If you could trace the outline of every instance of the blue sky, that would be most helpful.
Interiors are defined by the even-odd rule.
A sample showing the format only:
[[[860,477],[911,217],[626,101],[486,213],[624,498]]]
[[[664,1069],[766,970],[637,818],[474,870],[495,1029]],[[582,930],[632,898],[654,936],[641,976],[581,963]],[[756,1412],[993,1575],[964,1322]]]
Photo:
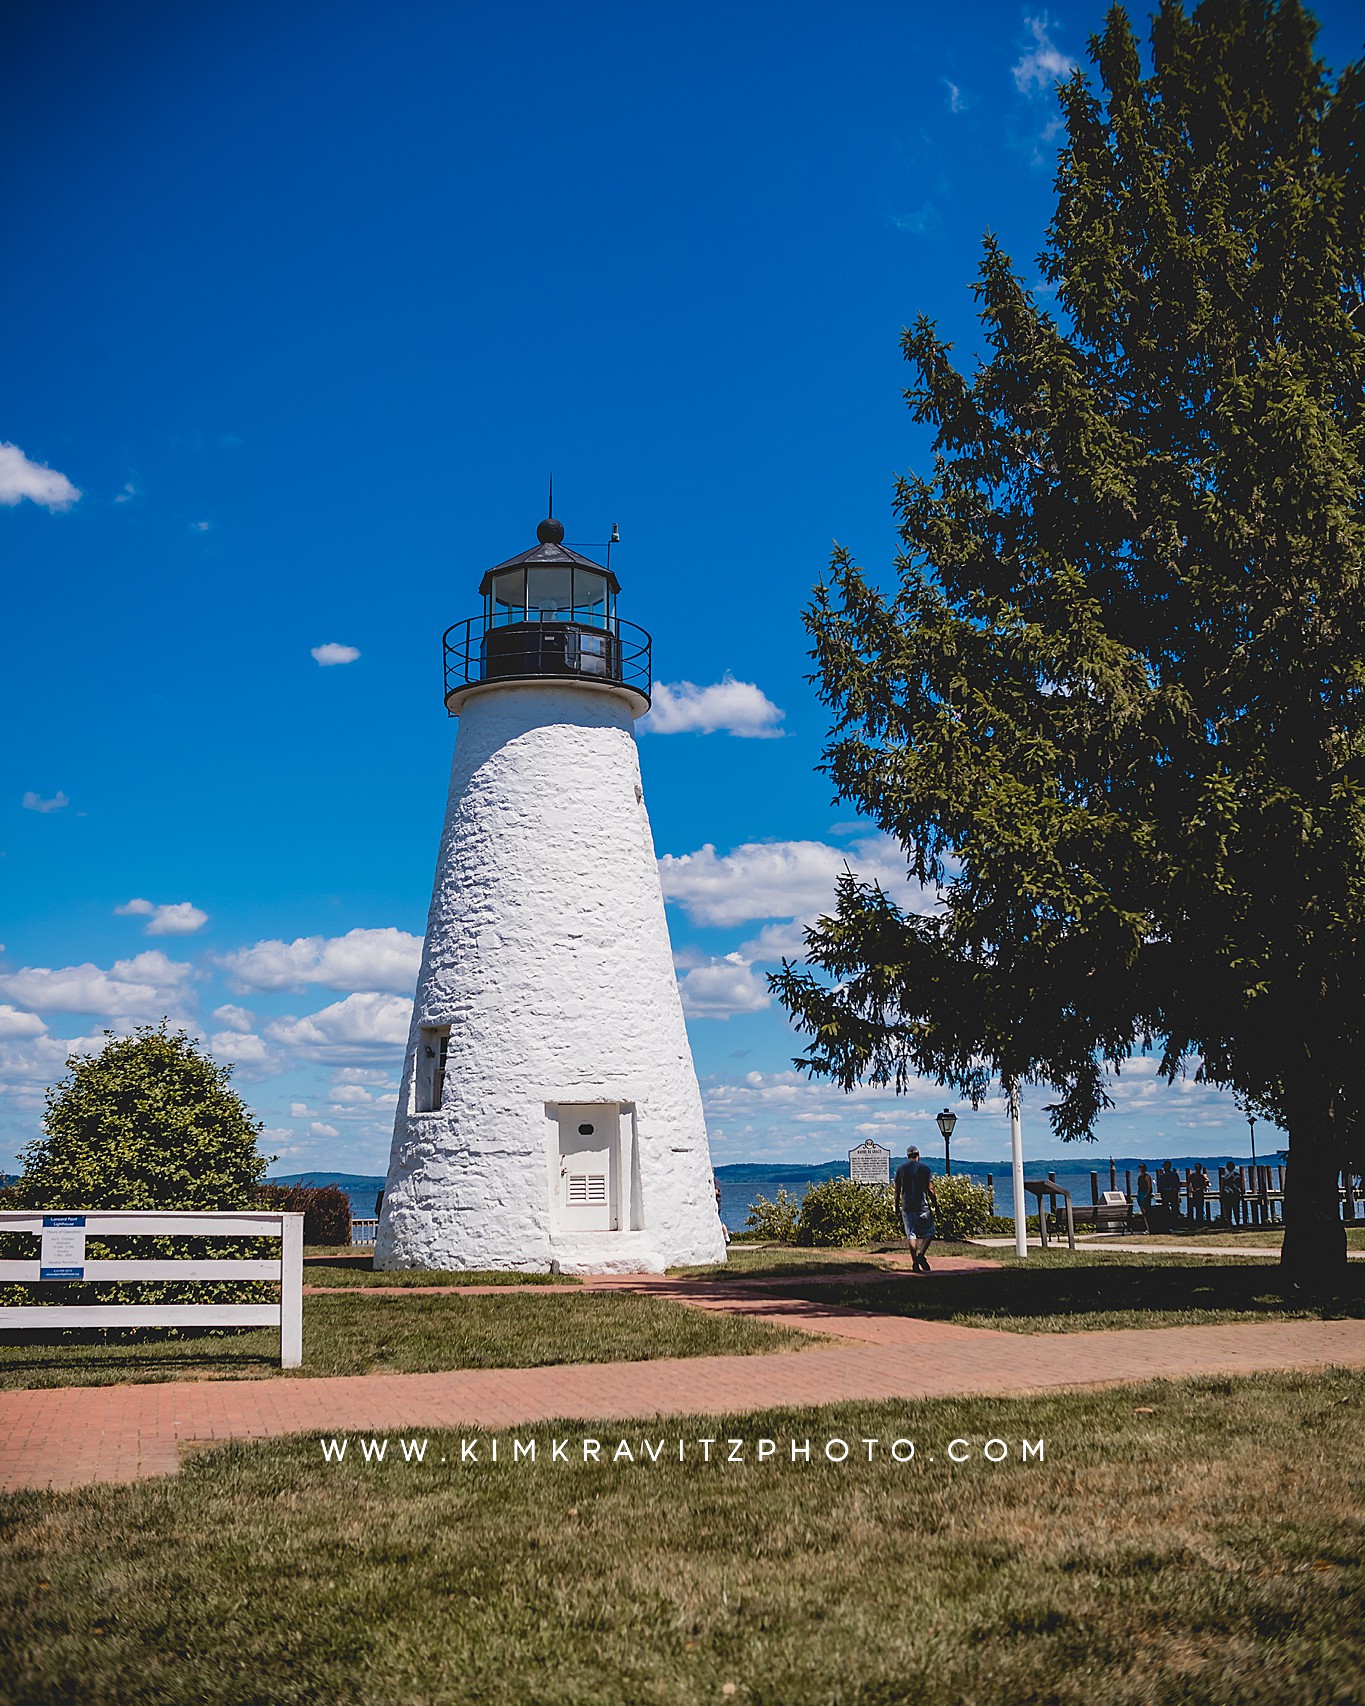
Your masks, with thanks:
[[[6,347],[0,421],[0,549],[6,568],[0,816],[0,1167],[12,1164],[73,1041],[169,1013],[231,1060],[281,1169],[382,1171],[455,729],[440,704],[440,632],[475,609],[482,569],[532,542],[550,469],[571,541],[620,533],[621,613],[653,631],[660,705],[640,750],[715,1159],[827,1159],[871,1133],[901,1146],[945,1099],[929,1084],[905,1098],[804,1085],[789,1069],[796,1043],[762,981],[801,919],[819,912],[841,864],[898,881],[897,853],[837,806],[814,769],[827,725],[810,687],[801,609],[837,538],[874,569],[893,558],[892,477],[927,460],[904,405],[899,329],[919,312],[937,319],[968,360],[977,336],[970,291],[983,230],[996,230],[1028,280],[1052,205],[1056,79],[1102,21],[1101,7],[929,6],[628,5],[76,4],[8,8],[0,94]],[[1139,1061],[1101,1129],[1101,1147],[1173,1154],[1244,1147],[1245,1124],[1228,1100],[1191,1083],[1166,1091]],[[1322,5],[1322,52],[1337,67],[1360,50],[1354,6]],[[998,1106],[963,1120],[954,1149],[998,1157],[1008,1138]],[[1058,1151],[1027,1103],[1029,1152]]]

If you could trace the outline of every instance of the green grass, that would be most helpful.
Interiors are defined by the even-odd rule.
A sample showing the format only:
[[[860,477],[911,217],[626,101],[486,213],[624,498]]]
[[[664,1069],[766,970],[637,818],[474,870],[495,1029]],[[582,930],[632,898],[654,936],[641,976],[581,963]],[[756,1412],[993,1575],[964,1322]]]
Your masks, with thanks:
[[[1154,1327],[1365,1314],[1365,1271],[1349,1269],[1344,1296],[1327,1306],[1285,1297],[1278,1262],[1104,1251],[1034,1251],[1022,1262],[1011,1253],[976,1251],[996,1258],[997,1272],[936,1273],[927,1281],[912,1275],[878,1276],[834,1287],[812,1281],[797,1288],[799,1295],[815,1301],[965,1325],[1030,1333],[1056,1333],[1118,1328]]]
[[[192,1457],[179,1477],[0,1500],[0,1699],[25,1706],[526,1706],[696,1706],[733,1699],[747,1706],[1082,1706],[1336,1706],[1365,1697],[1365,1378],[1331,1372],[1193,1381],[1030,1398],[859,1405],[666,1423],[538,1426],[536,1439],[602,1437],[669,1441],[660,1463],[509,1463],[459,1467],[453,1440],[433,1435],[425,1464],[365,1466],[353,1446],[343,1465],[324,1466],[317,1437],[215,1448]],[[1045,1439],[1045,1463],[946,1463],[948,1441]],[[746,1440],[747,1463],[675,1461],[677,1437]],[[839,1467],[818,1461],[824,1439],[852,1439],[856,1456]],[[917,1462],[898,1467],[883,1450],[896,1437],[916,1440]],[[813,1440],[813,1463],[790,1463],[790,1438]],[[779,1442],[776,1461],[753,1461],[760,1436]],[[862,1438],[883,1442],[874,1462],[862,1461]]]
[[[821,1273],[830,1269],[878,1271],[885,1267],[880,1258],[881,1250],[804,1248],[774,1244],[738,1246],[732,1243],[728,1248],[727,1262],[668,1270],[672,1276],[690,1278],[751,1278],[778,1275],[789,1277]]]
[[[1282,1246],[1284,1231],[1283,1226],[1275,1225],[1236,1231],[1206,1231],[1198,1229],[1180,1234],[1131,1234],[1132,1242],[1177,1247],[1194,1244],[1234,1249],[1238,1246],[1269,1248]],[[1365,1252],[1365,1227],[1347,1227],[1346,1240],[1348,1250]],[[1122,1248],[1126,1239],[1112,1239],[1115,1248]],[[1099,1247],[1101,1241],[1097,1238],[1091,1247]],[[1106,1237],[1104,1243],[1112,1241]]]
[[[498,1270],[477,1271],[425,1270],[374,1271],[372,1254],[311,1249],[305,1253],[303,1276],[305,1285],[345,1288],[385,1287],[394,1288],[497,1286],[553,1286],[574,1287],[581,1283],[577,1278],[557,1274]]]
[[[0,1387],[25,1388],[211,1378],[265,1378],[281,1375],[323,1376],[542,1365],[714,1355],[742,1355],[805,1348],[819,1339],[740,1318],[699,1311],[668,1300],[625,1294],[549,1293],[542,1294],[386,1297],[318,1296],[304,1298],[304,1366],[298,1370],[280,1370],[278,1330],[268,1329],[171,1339],[149,1330],[111,1343],[35,1342],[36,1334],[7,1342],[0,1364]]]

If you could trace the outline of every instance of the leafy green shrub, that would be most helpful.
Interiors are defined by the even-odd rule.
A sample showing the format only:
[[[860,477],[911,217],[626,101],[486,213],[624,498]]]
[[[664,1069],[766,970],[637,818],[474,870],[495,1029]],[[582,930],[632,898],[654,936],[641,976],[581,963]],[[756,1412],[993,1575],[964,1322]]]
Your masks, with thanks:
[[[183,1030],[170,1032],[164,1021],[121,1037],[106,1031],[107,1042],[97,1054],[69,1056],[67,1078],[47,1091],[44,1133],[22,1151],[23,1175],[5,1191],[6,1207],[50,1210],[244,1210],[254,1206],[267,1161],[255,1148],[260,1125],[229,1085],[232,1067],[216,1064]],[[266,1301],[271,1294],[261,1281],[119,1281],[101,1280],[6,1288],[6,1301],[48,1304],[222,1302]],[[158,1235],[92,1236],[85,1245],[88,1259],[271,1257],[279,1247],[258,1239],[230,1240]],[[38,1254],[38,1237],[20,1233],[0,1239],[0,1253],[33,1260]]]
[[[837,1177],[809,1186],[802,1201],[795,1242],[805,1247],[852,1247],[899,1235],[900,1229],[894,1213],[891,1187],[861,1184],[848,1178]]]
[[[799,1198],[780,1186],[775,1201],[770,1201],[760,1193],[750,1206],[746,1220],[746,1231],[754,1236],[788,1244],[795,1243],[800,1206]]]
[[[352,1234],[350,1201],[345,1192],[335,1185],[313,1187],[296,1184],[287,1186],[267,1183],[257,1193],[260,1207],[275,1211],[301,1213],[304,1217],[303,1235],[305,1244],[328,1246],[350,1246]]]
[[[1015,1232],[1015,1222],[1012,1216],[995,1215],[988,1220],[982,1231],[983,1235],[1002,1236],[1013,1236]],[[1039,1231],[1037,1214],[1026,1215],[1025,1223],[1026,1233],[1036,1236]]]
[[[936,1202],[934,1217],[938,1236],[943,1239],[960,1240],[978,1236],[986,1231],[994,1218],[990,1196],[983,1184],[965,1175],[938,1177],[934,1182]]]

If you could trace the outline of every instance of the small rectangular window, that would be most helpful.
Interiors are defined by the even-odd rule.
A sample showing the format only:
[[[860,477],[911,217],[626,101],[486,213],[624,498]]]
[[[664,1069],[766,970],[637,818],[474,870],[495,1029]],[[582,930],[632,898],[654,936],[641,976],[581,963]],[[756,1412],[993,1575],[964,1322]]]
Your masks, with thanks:
[[[414,1111],[418,1113],[438,1111],[443,1103],[450,1035],[450,1026],[420,1027],[414,1078]]]

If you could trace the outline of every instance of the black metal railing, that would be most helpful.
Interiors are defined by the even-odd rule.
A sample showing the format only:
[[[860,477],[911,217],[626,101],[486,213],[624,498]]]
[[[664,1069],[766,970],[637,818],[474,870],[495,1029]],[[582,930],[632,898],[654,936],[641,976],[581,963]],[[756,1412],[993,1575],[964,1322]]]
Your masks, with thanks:
[[[642,628],[613,616],[602,623],[589,625],[556,619],[495,625],[487,614],[453,624],[443,635],[445,701],[449,710],[452,696],[471,686],[489,682],[554,678],[622,685],[641,695],[649,704],[651,683],[651,636]]]

